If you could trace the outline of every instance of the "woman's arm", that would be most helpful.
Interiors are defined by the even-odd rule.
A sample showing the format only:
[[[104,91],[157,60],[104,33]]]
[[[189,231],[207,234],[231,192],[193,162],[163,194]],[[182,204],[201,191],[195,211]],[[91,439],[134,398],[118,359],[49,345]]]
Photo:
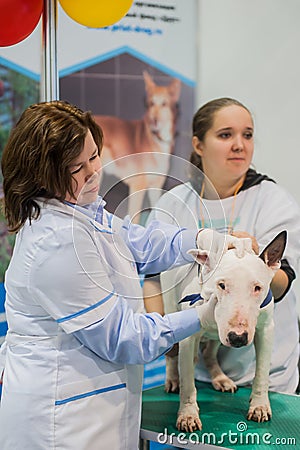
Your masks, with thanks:
[[[271,283],[270,287],[274,297],[275,302],[281,299],[287,291],[288,288],[290,284],[289,279],[286,273],[281,269],[279,269],[274,276]]]
[[[152,312],[157,312],[162,315],[164,315],[164,310],[163,299],[161,291],[160,280],[160,274],[157,274],[151,277],[145,277],[143,287],[144,305],[147,312],[151,313]]]
[[[170,349],[177,342],[199,331],[200,330],[199,313],[195,308],[166,315],[163,317],[159,314],[155,313],[149,314],[142,314],[134,313],[123,298],[118,298],[112,310],[104,319],[75,332],[74,335],[80,342],[99,356],[104,359],[115,363],[136,364],[144,364],[153,360]]]

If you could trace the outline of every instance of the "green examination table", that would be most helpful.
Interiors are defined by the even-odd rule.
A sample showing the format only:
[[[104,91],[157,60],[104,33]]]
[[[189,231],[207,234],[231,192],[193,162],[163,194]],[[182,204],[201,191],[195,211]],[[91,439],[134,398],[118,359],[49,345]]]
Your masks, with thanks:
[[[164,385],[143,391],[142,407],[141,438],[140,450],[150,449],[150,440],[164,445],[165,449],[177,448],[210,450],[214,449],[259,450],[300,450],[300,396],[270,392],[269,395],[273,416],[270,422],[258,423],[246,420],[250,392],[250,388],[239,388],[235,394],[216,392],[209,383],[195,382],[198,392],[197,397],[201,410],[201,416],[203,430],[191,433],[180,432],[176,428],[176,418],[179,405],[179,394],[167,394],[164,390]]]

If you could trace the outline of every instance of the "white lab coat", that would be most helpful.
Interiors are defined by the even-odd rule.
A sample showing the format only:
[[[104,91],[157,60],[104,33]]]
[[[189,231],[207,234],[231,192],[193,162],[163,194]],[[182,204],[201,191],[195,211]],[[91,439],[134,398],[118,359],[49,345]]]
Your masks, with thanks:
[[[174,315],[163,318],[157,314],[147,315],[133,313],[142,310],[142,294],[137,267],[144,272],[165,268],[172,264],[184,264],[190,260],[185,251],[194,245],[195,232],[175,231],[167,225],[159,231],[151,229],[151,245],[149,246],[149,232],[138,226],[131,227],[128,221],[117,222],[115,233],[110,223],[112,216],[104,211],[103,224],[95,223],[93,218],[55,200],[41,204],[41,218],[33,221],[31,226],[27,223],[17,235],[14,251],[5,279],[6,295],[6,312],[9,329],[6,341],[7,346],[0,414],[0,450],[107,450],[137,450],[140,422],[143,363],[151,360],[191,333],[199,330],[199,321],[195,311],[185,316]],[[91,334],[80,336],[83,329],[88,329]],[[76,338],[76,334],[85,341],[86,346]],[[165,250],[170,243],[173,252]],[[184,319],[184,325],[180,325],[180,317]],[[88,348],[91,340],[93,352]]]

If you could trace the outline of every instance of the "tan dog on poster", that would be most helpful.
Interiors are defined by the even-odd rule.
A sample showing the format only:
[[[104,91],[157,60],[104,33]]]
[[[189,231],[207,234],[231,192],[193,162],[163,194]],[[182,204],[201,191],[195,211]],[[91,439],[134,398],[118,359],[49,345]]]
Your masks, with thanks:
[[[181,82],[175,78],[166,86],[157,85],[146,71],[143,73],[146,93],[146,110],[143,118],[139,120],[126,120],[113,116],[94,115],[95,119],[102,129],[104,134],[104,144],[102,156],[104,171],[108,174],[114,175],[128,185],[129,190],[128,207],[128,212],[135,222],[139,222],[139,213],[142,209],[145,194],[147,190],[151,205],[155,203],[160,195],[162,187],[169,169],[169,157],[174,147],[176,123],[181,86]]]

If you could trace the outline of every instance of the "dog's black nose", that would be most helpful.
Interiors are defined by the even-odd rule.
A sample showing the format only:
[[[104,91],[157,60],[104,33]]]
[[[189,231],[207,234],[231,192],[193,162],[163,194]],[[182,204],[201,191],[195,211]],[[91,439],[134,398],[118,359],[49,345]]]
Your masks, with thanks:
[[[248,332],[246,332],[246,331],[241,334],[238,334],[232,331],[228,333],[228,341],[232,347],[238,348],[243,346],[247,345],[248,341]]]

